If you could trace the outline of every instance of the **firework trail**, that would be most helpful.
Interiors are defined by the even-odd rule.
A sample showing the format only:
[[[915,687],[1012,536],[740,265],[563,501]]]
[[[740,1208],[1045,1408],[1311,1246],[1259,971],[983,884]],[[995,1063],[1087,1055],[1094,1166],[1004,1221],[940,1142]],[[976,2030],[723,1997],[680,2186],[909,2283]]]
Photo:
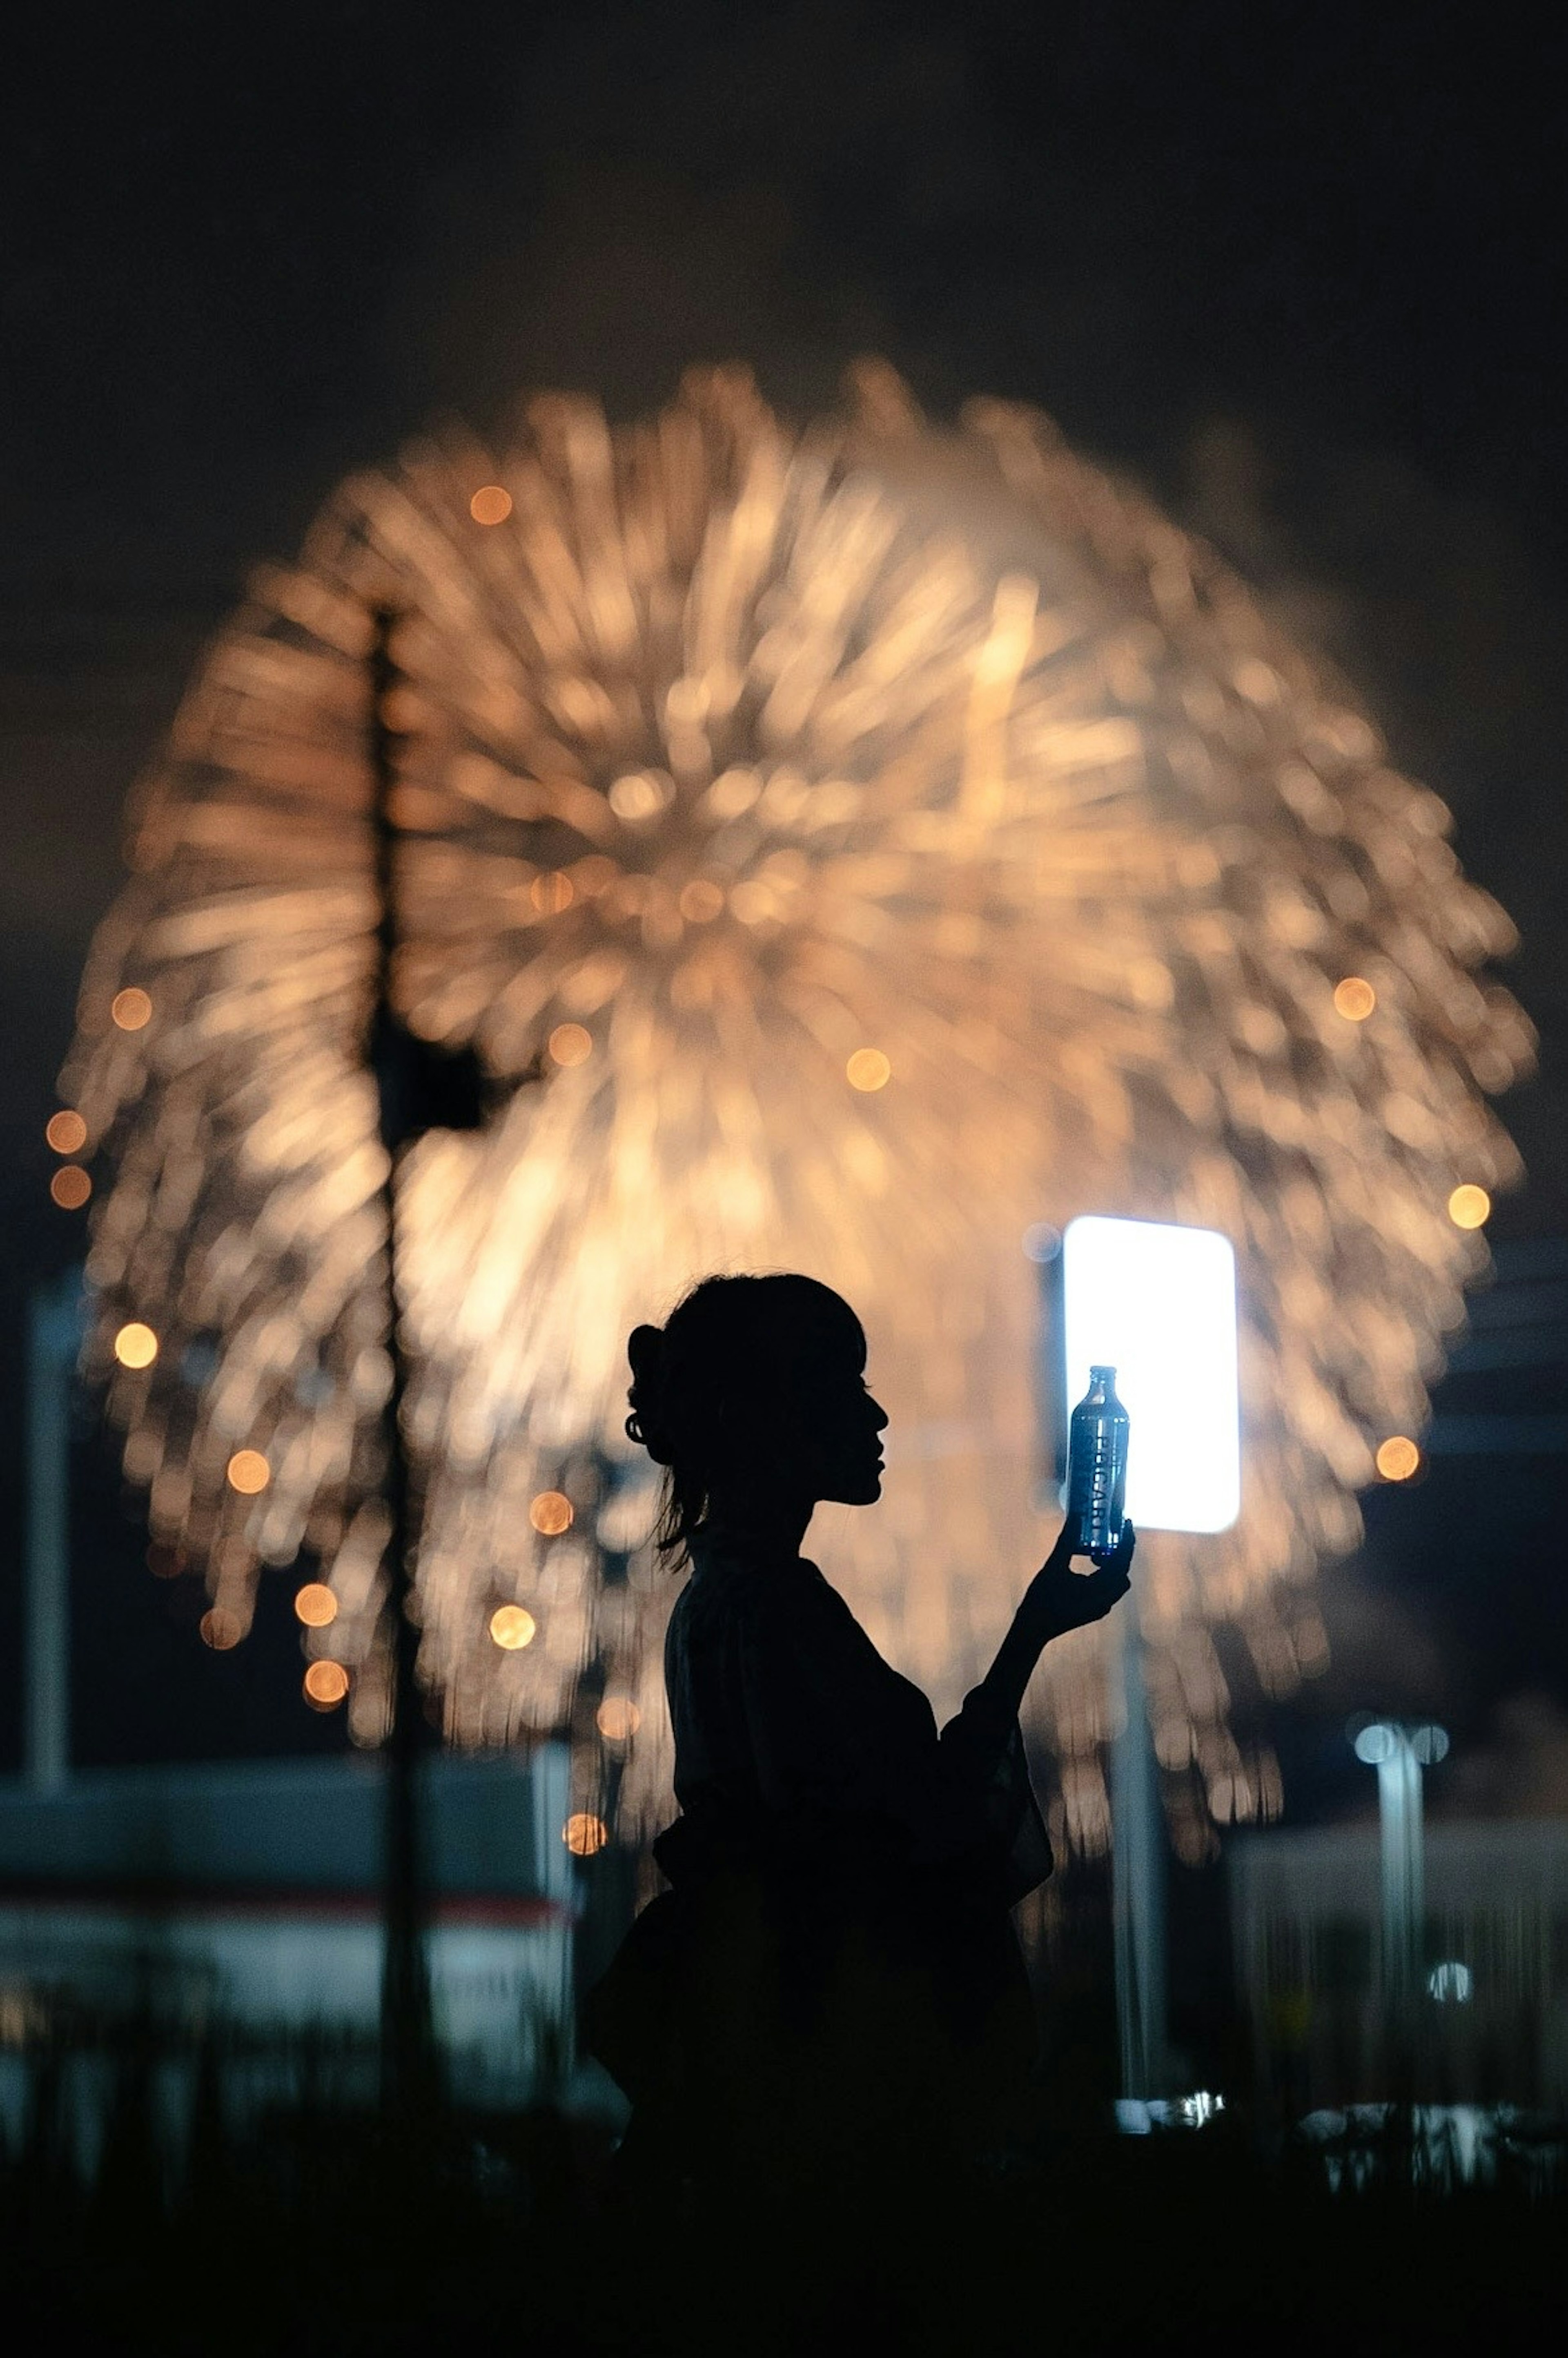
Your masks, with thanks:
[[[426,1473],[422,1665],[456,1741],[489,1744],[573,1720],[587,1803],[614,1758],[622,1822],[640,1829],[663,1808],[669,1766],[657,1639],[671,1585],[645,1547],[651,1499],[622,1435],[625,1332],[713,1268],[799,1267],[843,1289],[867,1319],[875,1382],[895,1418],[884,1509],[830,1528],[828,1559],[876,1639],[945,1704],[973,1677],[1042,1548],[1030,1370],[1038,1304],[1020,1234],[1087,1207],[1215,1225],[1235,1242],[1244,1312],[1245,1509],[1232,1532],[1195,1542],[1152,1534],[1141,1553],[1157,1730],[1181,1844],[1271,1805],[1271,1766],[1234,1741],[1213,1628],[1235,1624],[1270,1692],[1323,1660],[1314,1565],[1353,1544],[1379,1440],[1414,1431],[1486,1247],[1448,1216],[1453,1188],[1508,1183],[1517,1158],[1485,1103],[1529,1058],[1525,1020],[1475,968],[1511,943],[1507,918],[1458,872],[1443,804],[1391,771],[1379,734],[1339,684],[1280,635],[1215,556],[1068,449],[1037,413],[979,401],[952,432],[926,426],[888,371],[863,368],[843,416],[790,430],[739,372],[697,375],[653,422],[613,431],[588,401],[543,399],[499,455],[452,438],[343,486],[292,568],[264,573],[196,677],[135,824],[132,882],[94,946],[66,1089],[113,1171],[93,1232],[94,1345],[157,1536],[207,1566],[219,1641],[243,1634],[258,1577],[313,1550],[332,1592],[309,1646],[349,1673],[354,1731],[373,1741],[384,1718],[379,1424],[388,1386],[375,1102],[362,1060],[374,957],[368,656],[376,609],[395,622],[400,1006],[416,1033],[477,1051],[500,1102],[482,1132],[427,1136],[401,1181],[412,1446]],[[1031,1707],[1058,1761],[1057,1829],[1081,1845],[1103,1837],[1101,1638],[1088,1631],[1051,1650]],[[114,1338],[133,1319],[158,1338],[150,1365],[116,1365]]]

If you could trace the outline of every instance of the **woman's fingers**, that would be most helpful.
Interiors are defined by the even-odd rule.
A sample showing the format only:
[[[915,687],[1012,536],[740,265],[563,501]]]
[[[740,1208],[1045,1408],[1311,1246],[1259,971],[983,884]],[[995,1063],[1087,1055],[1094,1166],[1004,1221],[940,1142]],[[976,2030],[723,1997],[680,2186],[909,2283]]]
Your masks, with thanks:
[[[1076,1514],[1069,1513],[1065,1520],[1047,1561],[1053,1564],[1063,1565],[1069,1563],[1074,1555],[1082,1552],[1080,1545],[1080,1520]]]

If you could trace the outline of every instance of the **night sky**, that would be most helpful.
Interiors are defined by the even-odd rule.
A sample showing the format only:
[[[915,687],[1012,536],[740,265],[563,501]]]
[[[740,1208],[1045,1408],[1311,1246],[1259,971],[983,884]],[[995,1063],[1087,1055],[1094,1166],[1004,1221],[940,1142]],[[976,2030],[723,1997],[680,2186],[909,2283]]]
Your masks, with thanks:
[[[8,37],[0,171],[5,297],[0,578],[4,1091],[0,1098],[0,1311],[12,1343],[0,1395],[0,1556],[11,1572],[20,1540],[20,1316],[29,1288],[81,1250],[81,1222],[49,1206],[44,1139],[87,939],[117,886],[123,799],[169,720],[186,675],[257,558],[287,555],[334,480],[445,410],[486,422],[522,388],[557,384],[600,392],[621,416],[658,405],[690,361],[747,358],[782,406],[819,406],[857,352],[884,353],[938,416],[976,390],[1039,403],[1088,451],[1139,478],[1336,659],[1381,719],[1399,760],[1454,807],[1461,857],[1522,930],[1507,978],[1541,1031],[1541,1076],[1503,1103],[1530,1174],[1493,1223],[1500,1240],[1568,1237],[1568,803],[1561,779],[1568,727],[1568,464],[1558,281],[1563,63],[1524,9],[1250,6],[632,5],[346,5],[50,8]],[[1324,1581],[1336,1660],[1325,1681],[1270,1717],[1297,1818],[1371,1802],[1341,1732],[1357,1704],[1440,1710],[1456,1735],[1447,1807],[1568,1809],[1568,1457],[1440,1460],[1423,1484],[1369,1500],[1368,1548]],[[104,1451],[81,1439],[78,1746],[86,1759],[308,1747],[342,1739],[302,1706],[284,1592],[236,1658],[200,1649],[188,1583],[154,1583]],[[1508,1377],[1506,1405],[1568,1409],[1563,1366]],[[16,1759],[15,1678],[8,1673],[0,1761]],[[15,1663],[18,1625],[9,1577],[0,1650]]]

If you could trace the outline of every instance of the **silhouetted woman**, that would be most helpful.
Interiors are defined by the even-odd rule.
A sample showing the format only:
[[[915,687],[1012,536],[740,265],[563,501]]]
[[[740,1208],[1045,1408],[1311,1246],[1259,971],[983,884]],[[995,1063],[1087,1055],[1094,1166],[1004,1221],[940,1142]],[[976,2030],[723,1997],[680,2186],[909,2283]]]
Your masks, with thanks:
[[[817,1501],[869,1506],[880,1497],[885,1414],[866,1387],[864,1332],[843,1299],[806,1276],[709,1277],[681,1302],[664,1329],[640,1325],[631,1337],[630,1433],[668,1473],[660,1545],[692,1572],[669,1620],[665,1659],[680,1814],[654,1847],[673,1888],[645,1908],[589,2005],[588,2040],[633,2100],[623,2165],[644,2188],[709,2220],[729,2201],[776,2218],[831,2216],[900,2181],[934,2184],[998,2141],[1034,2054],[1033,2014],[1010,1908],[1051,1873],[1052,1855],[1025,1764],[1017,1715],[1030,1673],[1051,1639],[1103,1616],[1129,1587],[1131,1527],[1113,1564],[1076,1574],[1066,1529],[1028,1589],[991,1667],[940,1736],[926,1696],[883,1660],[841,1597],[799,1549]]]

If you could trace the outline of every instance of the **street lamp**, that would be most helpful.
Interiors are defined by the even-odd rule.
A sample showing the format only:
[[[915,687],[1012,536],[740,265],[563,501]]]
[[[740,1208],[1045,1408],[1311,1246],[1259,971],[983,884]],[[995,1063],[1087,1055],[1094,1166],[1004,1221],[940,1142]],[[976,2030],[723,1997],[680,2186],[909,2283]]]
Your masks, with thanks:
[[[1357,1758],[1378,1769],[1380,1827],[1381,1937],[1379,1987],[1385,2038],[1392,2050],[1398,2095],[1407,2098],[1413,2064],[1413,2031],[1420,1990],[1424,1900],[1422,1769],[1441,1762],[1450,1747],[1446,1731],[1433,1722],[1409,1723],[1368,1717],[1353,1719],[1347,1731]]]

